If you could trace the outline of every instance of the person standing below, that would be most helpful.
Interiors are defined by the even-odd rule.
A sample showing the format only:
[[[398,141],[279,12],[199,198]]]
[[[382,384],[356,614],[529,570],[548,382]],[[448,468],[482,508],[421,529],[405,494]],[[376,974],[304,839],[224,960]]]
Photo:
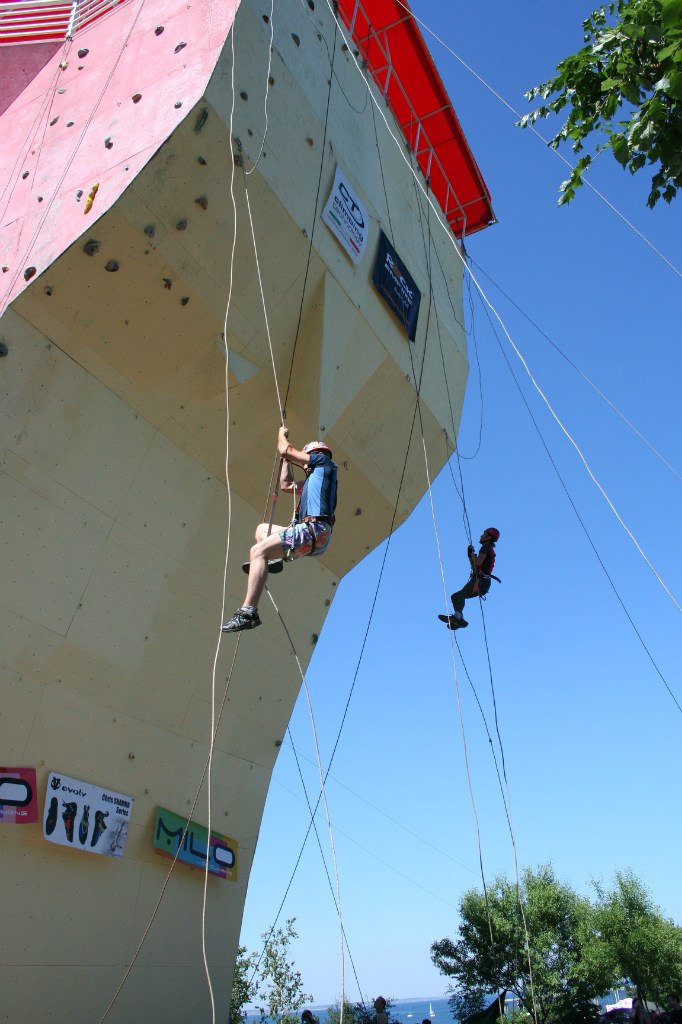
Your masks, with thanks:
[[[667,996],[668,1012],[667,1017],[669,1024],[682,1024],[682,1008],[680,1001],[679,994],[672,993]]]
[[[258,613],[258,605],[266,583],[268,571],[279,571],[283,560],[288,561],[301,557],[323,554],[329,544],[335,520],[334,514],[337,496],[337,468],[332,459],[331,449],[322,441],[312,441],[299,451],[288,441],[288,428],[281,426],[278,435],[278,451],[281,457],[280,487],[283,491],[300,493],[300,499],[291,527],[282,527],[261,522],[254,533],[256,542],[251,549],[246,592],[243,604],[222,627],[222,632],[235,632],[262,625]],[[292,464],[302,467],[307,477],[303,483],[297,483],[293,478]]]
[[[387,1004],[386,999],[382,996],[378,996],[374,1002],[374,1006],[376,1013],[376,1024],[388,1024],[388,1015],[386,1012]]]
[[[477,555],[473,546],[469,545],[467,553],[471,568],[471,575],[464,587],[450,596],[454,610],[454,615],[438,615],[439,620],[447,624],[449,629],[455,629],[468,626],[468,622],[463,618],[463,611],[466,600],[475,597],[484,598],[490,588],[492,576],[492,572],[495,562],[495,545],[500,536],[499,530],[493,527],[484,530],[480,538],[480,548]]]

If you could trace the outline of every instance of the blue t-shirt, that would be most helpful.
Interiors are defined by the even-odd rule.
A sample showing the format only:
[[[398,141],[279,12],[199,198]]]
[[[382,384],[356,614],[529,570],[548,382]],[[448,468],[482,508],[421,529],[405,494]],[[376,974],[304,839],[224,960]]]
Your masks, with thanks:
[[[329,455],[324,452],[311,452],[309,458],[309,465],[312,471],[308,474],[302,489],[297,515],[297,521],[301,522],[304,518],[321,516],[333,517],[337,498],[337,466],[333,462]]]

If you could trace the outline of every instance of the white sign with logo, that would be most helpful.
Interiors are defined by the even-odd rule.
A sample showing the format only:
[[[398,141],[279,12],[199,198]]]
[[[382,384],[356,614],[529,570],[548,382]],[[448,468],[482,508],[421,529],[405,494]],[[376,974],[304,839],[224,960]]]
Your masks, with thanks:
[[[369,217],[365,208],[355,193],[354,188],[337,165],[333,188],[322,213],[322,218],[351,258],[354,264],[358,265],[364,254],[367,243],[369,228]]]
[[[132,797],[102,788],[52,771],[48,777],[44,814],[44,838],[53,843],[107,856],[122,857],[124,850],[133,803]]]

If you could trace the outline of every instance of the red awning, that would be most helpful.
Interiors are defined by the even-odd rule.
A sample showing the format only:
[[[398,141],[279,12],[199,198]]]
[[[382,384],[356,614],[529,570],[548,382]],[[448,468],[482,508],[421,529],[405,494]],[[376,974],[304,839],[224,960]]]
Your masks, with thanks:
[[[455,235],[461,239],[495,222],[489,191],[468,145],[449,98],[419,29],[406,4],[397,0],[338,0],[338,11],[371,75],[388,104]]]

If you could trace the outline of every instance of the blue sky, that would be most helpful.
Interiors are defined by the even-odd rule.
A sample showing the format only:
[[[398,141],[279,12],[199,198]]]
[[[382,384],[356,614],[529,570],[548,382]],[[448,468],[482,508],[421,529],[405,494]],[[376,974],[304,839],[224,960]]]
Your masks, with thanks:
[[[474,324],[482,381],[470,337],[471,372],[460,436],[462,455],[476,453],[482,412],[481,445],[475,458],[462,460],[465,496],[475,538],[490,524],[501,529],[497,567],[502,580],[484,606],[498,719],[509,781],[520,865],[551,862],[559,876],[586,893],[593,878],[611,882],[615,868],[630,868],[642,878],[665,913],[682,922],[680,778],[682,718],[617,601],[542,446],[478,299],[474,300]],[[436,618],[444,597],[428,498],[392,539],[374,618],[327,790],[335,832],[345,929],[364,995],[441,995],[447,984],[429,961],[430,942],[456,931],[458,901],[464,889],[480,885],[475,818],[468,789],[449,635]],[[682,472],[680,279],[594,195],[584,188],[569,208],[557,208],[558,187],[566,168],[454,59],[426,37],[492,195],[499,224],[471,238],[469,254],[639,429],[677,471]],[[537,379],[621,515],[680,604],[682,600],[679,534],[682,482],[640,441],[482,273],[475,271]],[[414,11],[513,105],[525,112],[524,90],[550,77],[557,62],[582,44],[581,22],[592,8],[587,1],[462,4],[449,0],[415,0]],[[517,357],[501,335],[504,349],[567,489],[652,657],[682,704],[680,614],[618,522],[530,383]],[[323,759],[331,752],[354,675],[383,557],[383,546],[342,583],[308,673]],[[275,768],[246,903],[241,941],[253,950],[275,917],[307,827],[308,815],[288,738]],[[309,841],[282,913],[297,918],[296,964],[316,1002],[334,1001],[341,991],[338,921],[315,839]],[[457,652],[457,676],[486,876],[514,872],[513,852],[486,731]],[[682,200],[649,212],[647,172],[631,178],[607,153],[596,161],[591,180],[674,263],[681,263]],[[468,573],[461,505],[447,467],[434,483],[433,494],[448,591],[461,587]],[[491,682],[478,607],[457,639],[496,743]],[[309,791],[317,795],[317,772],[307,707],[300,699],[290,727]],[[359,998],[351,967],[346,965],[346,995]],[[320,816],[320,836],[329,863],[329,838]]]

